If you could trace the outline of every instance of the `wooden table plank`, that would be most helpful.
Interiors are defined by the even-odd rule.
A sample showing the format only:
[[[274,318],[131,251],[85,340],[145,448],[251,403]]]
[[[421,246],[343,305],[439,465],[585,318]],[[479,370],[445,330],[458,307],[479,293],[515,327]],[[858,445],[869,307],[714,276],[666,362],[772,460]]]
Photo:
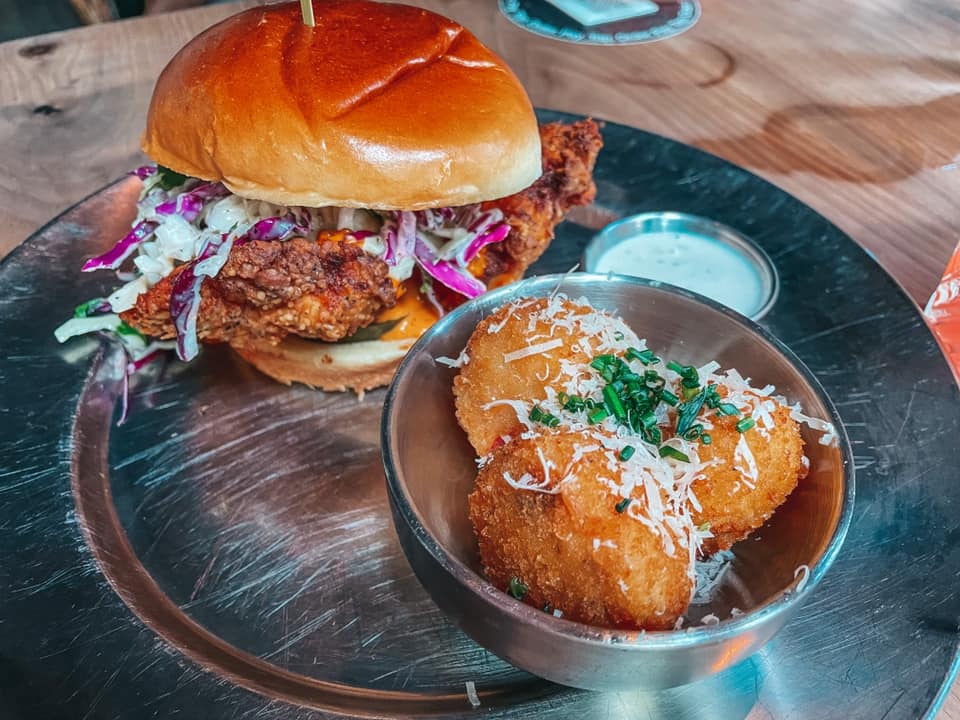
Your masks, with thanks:
[[[946,0],[831,0],[705,1],[702,21],[684,36],[649,45],[614,48],[579,47],[536,38],[513,26],[488,4],[467,0],[428,0],[421,3],[459,20],[504,56],[521,77],[536,105],[596,116],[641,127],[712,151],[771,180],[823,213],[869,250],[921,305],[926,301],[960,235],[960,57],[957,53],[960,13]],[[0,44],[0,257],[51,217],[139,163],[137,145],[154,80],[167,59],[196,32],[238,10],[239,5],[216,5],[187,11],[102,25]],[[939,717],[960,720],[960,696],[955,685]]]

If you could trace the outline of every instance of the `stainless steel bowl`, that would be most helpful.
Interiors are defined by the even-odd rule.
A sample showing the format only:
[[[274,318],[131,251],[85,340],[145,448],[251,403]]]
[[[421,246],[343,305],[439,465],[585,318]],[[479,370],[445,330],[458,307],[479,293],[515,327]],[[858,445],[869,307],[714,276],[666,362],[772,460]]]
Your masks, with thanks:
[[[712,301],[669,286],[623,276],[574,274],[538,277],[484,295],[443,318],[420,339],[403,362],[388,393],[382,418],[381,439],[392,513],[402,547],[416,575],[441,609],[476,642],[518,667],[561,684],[596,690],[661,689],[686,683],[723,670],[756,652],[802,605],[821,580],[839,550],[850,521],[854,490],[852,455],[837,413],[815,378],[788,349],[754,323]],[[666,632],[630,632],[593,627],[557,618],[521,603],[492,586],[481,576],[477,547],[467,511],[467,497],[476,476],[475,456],[453,414],[452,380],[457,372],[435,362],[435,357],[457,357],[478,322],[506,302],[521,296],[546,296],[558,289],[572,297],[586,297],[594,306],[617,312],[655,349],[683,363],[700,364],[715,359],[762,384],[771,383],[791,401],[799,401],[808,414],[828,419],[838,428],[839,447],[819,445],[819,434],[803,429],[811,472],[759,533],[735,546],[733,559],[706,604],[691,608],[692,621],[711,613],[723,619],[719,624]],[[744,613],[731,618],[734,606]]]

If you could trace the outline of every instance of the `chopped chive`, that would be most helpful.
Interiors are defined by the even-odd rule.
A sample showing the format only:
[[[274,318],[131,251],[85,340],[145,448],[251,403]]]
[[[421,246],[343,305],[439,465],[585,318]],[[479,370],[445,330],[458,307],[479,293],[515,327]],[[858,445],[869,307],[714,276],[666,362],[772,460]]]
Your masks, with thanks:
[[[557,427],[560,423],[560,419],[550,413],[545,411],[537,405],[530,409],[529,418],[531,422],[539,422],[551,428]]]
[[[695,389],[699,388],[700,384],[698,379],[689,378],[685,378],[681,380],[681,384],[684,388]]]
[[[696,387],[692,388],[684,386],[682,386],[681,391],[682,396],[685,401],[687,401],[697,395],[698,391]]]
[[[730,416],[735,415],[739,415],[739,411],[737,407],[731,403],[720,403],[716,409],[720,414]]]
[[[692,425],[683,435],[684,440],[692,441],[695,440],[701,436],[703,431],[703,425],[699,423]]]
[[[662,440],[662,434],[659,427],[654,426],[649,428],[641,428],[641,437],[647,442],[651,444],[658,445]]]
[[[609,416],[608,412],[603,407],[597,407],[588,414],[588,421],[591,425],[600,423]]]
[[[621,341],[624,339],[624,335],[621,331],[616,331],[614,334],[614,339],[617,341]]]
[[[635,447],[628,445],[621,449],[619,456],[620,461],[627,461],[634,455],[635,451]]]
[[[661,458],[668,457],[684,462],[690,462],[689,457],[682,452],[670,446],[665,446],[659,447],[659,454]]]
[[[522,600],[527,593],[528,589],[527,585],[518,578],[514,576],[509,579],[507,592],[513,597],[518,600]]]
[[[671,361],[667,363],[666,367],[671,370],[678,374],[683,374],[684,366],[679,365],[676,361]]]
[[[599,371],[603,368],[609,366],[616,359],[614,355],[608,354],[604,354],[593,357],[590,366]]]
[[[626,411],[613,385],[606,385],[602,392],[607,409],[611,413],[620,421],[626,420]]]
[[[721,403],[721,399],[717,391],[717,385],[710,384],[705,388],[706,395],[706,399],[705,401],[708,407],[712,409],[716,408]]]
[[[623,499],[616,503],[615,508],[616,512],[621,514],[626,511],[627,507],[631,504],[632,498],[628,497]]]
[[[694,423],[702,408],[706,392],[702,391],[689,398],[684,391],[684,398],[685,402],[678,408],[676,433],[682,435],[687,432]]]
[[[566,392],[562,391],[558,393],[557,398],[558,403],[562,406],[566,405],[570,397]]]
[[[755,422],[753,418],[749,417],[745,417],[738,422],[735,427],[738,432],[743,433],[747,431],[755,426]]]
[[[709,531],[711,527],[711,523],[708,521],[703,523],[696,528],[698,532],[704,533]]]
[[[647,411],[641,416],[641,420],[643,427],[648,429],[656,425],[656,418],[655,414],[651,411]]]
[[[678,404],[679,400],[678,396],[666,389],[661,390],[661,399],[666,403],[671,406],[675,406]]]
[[[642,351],[632,347],[627,350],[625,355],[628,360],[637,360],[646,365],[652,365],[657,364],[661,361],[649,348]]]
[[[703,445],[710,445],[712,441],[712,437],[707,433],[701,433],[700,440]]]

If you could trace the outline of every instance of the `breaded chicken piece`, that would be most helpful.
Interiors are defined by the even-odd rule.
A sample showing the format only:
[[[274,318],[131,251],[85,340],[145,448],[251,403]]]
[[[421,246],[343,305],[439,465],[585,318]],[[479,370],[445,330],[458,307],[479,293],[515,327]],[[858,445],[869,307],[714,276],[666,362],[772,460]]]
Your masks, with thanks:
[[[478,455],[485,455],[499,442],[499,438],[514,434],[520,426],[515,408],[509,404],[489,405],[500,401],[538,401],[545,397],[545,387],[560,393],[576,378],[570,372],[590,374],[589,365],[594,356],[603,352],[622,352],[639,342],[634,333],[620,320],[587,305],[559,297],[552,298],[526,299],[505,305],[479,323],[466,348],[469,360],[454,381],[457,418]]]
[[[520,588],[523,600],[536,608],[560,610],[564,618],[598,626],[634,629],[669,629],[687,609],[692,589],[690,547],[674,531],[663,528],[668,540],[637,518],[651,514],[641,485],[632,489],[630,506],[617,508],[622,499],[611,486],[619,484],[619,474],[610,470],[611,456],[585,433],[557,433],[530,439],[516,439],[499,449],[481,470],[469,500],[469,514],[477,535],[483,572],[498,589]],[[516,489],[509,481],[539,488]]]
[[[779,404],[771,414],[775,426],[766,431],[770,437],[765,437],[759,426],[741,433],[736,430],[737,417],[710,418],[714,426],[709,432],[712,440],[711,445],[702,445],[699,451],[701,461],[721,461],[704,471],[704,477],[695,481],[691,488],[701,507],[699,511],[693,510],[694,521],[698,526],[707,523],[713,536],[703,542],[703,553],[708,555],[730,547],[764,524],[795,488],[806,472],[803,457],[803,443],[797,422],[791,418],[789,409]],[[756,464],[756,480],[750,477],[748,455]],[[736,450],[741,440],[749,449],[749,455]],[[737,468],[748,469],[746,473]]]
[[[363,251],[361,243],[346,241],[345,233],[323,231],[315,242],[298,237],[287,241],[252,241],[233,248],[225,265],[215,278],[206,278],[202,286],[197,328],[199,338],[206,343],[227,342],[241,346],[253,339],[277,343],[288,334],[331,342],[339,340],[370,324],[381,310],[395,305],[397,293],[385,263]],[[174,339],[176,334],[170,310],[170,297],[176,279],[184,265],[137,298],[136,306],[121,314],[123,320],[147,335],[163,339]]]
[[[596,189],[592,175],[596,160],[603,143],[597,123],[590,118],[570,124],[555,122],[540,126],[543,166],[543,175],[529,187],[513,195],[486,203],[485,207],[500,208],[512,230],[504,242],[487,246],[483,253],[486,263],[482,279],[497,286],[520,279],[528,266],[540,257],[553,238],[556,225],[560,223],[570,208],[591,203],[595,197]]]

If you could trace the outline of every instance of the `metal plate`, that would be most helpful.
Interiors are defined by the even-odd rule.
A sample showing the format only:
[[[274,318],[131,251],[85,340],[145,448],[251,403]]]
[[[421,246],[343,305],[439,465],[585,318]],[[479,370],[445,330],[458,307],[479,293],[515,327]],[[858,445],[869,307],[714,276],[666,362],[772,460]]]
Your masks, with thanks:
[[[0,580],[0,707],[11,717],[87,717],[322,718],[331,714],[456,716],[470,711],[463,682],[475,681],[487,717],[745,717],[749,712],[802,718],[917,717],[934,705],[955,656],[960,605],[955,579],[960,573],[960,531],[957,524],[960,399],[946,364],[914,305],[860,248],[812,210],[755,176],[693,148],[622,126],[608,124],[598,171],[598,208],[576,213],[534,271],[567,270],[598,227],[626,213],[671,209],[718,219],[755,239],[777,264],[782,283],[779,299],[762,324],[785,341],[820,378],[844,417],[856,457],[859,500],[842,555],[799,615],[759,654],[715,678],[661,693],[596,694],[566,690],[522,674],[478,648],[447,623],[418,586],[400,553],[389,520],[376,437],[382,391],[357,399],[273,385],[222,350],[209,349],[196,364],[169,367],[153,382],[136,384],[128,425],[113,428],[118,358],[89,340],[58,347],[50,332],[79,300],[104,293],[109,277],[76,272],[83,259],[109,245],[131,219],[138,184],[127,179],[95,195],[35,235],[0,266],[0,454]]]

